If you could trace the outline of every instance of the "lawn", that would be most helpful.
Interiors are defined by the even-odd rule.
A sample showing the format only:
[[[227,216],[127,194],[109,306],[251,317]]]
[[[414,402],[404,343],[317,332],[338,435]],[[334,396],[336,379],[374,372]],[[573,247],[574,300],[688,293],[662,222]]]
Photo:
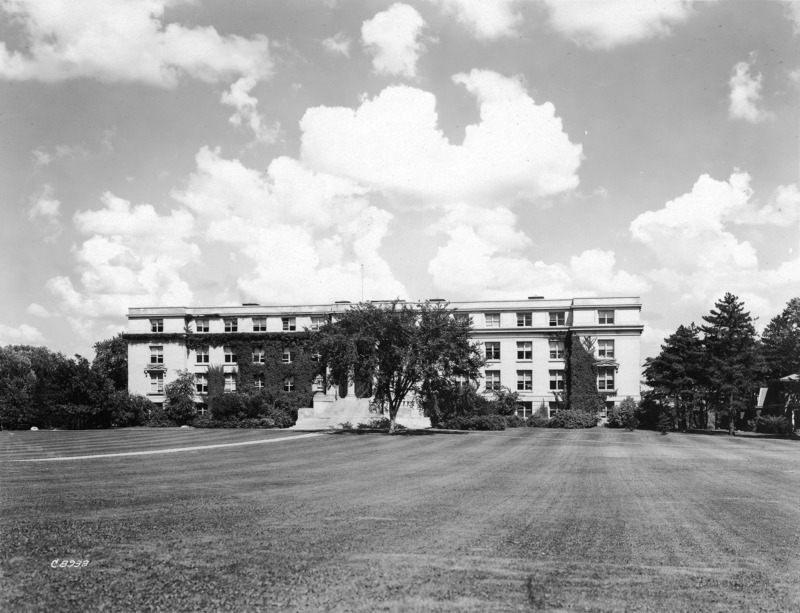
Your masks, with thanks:
[[[795,441],[595,430],[577,431],[521,429],[492,433],[403,435],[336,433],[309,437],[283,431],[129,430],[114,431],[0,433],[0,544],[1,550],[0,611],[81,611],[416,610],[429,611],[545,610],[636,611],[800,611],[800,443]],[[194,451],[53,461],[16,461],[179,448],[194,447]],[[89,560],[84,568],[50,568],[53,559]]]

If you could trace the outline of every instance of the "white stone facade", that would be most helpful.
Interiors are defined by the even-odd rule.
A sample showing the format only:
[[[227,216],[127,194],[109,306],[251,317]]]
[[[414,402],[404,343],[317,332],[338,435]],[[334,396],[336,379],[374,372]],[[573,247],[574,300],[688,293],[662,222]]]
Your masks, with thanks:
[[[618,403],[629,395],[638,401],[640,397],[640,340],[643,328],[640,322],[641,303],[637,297],[604,297],[549,300],[536,298],[526,300],[458,302],[448,304],[460,316],[472,318],[473,339],[480,344],[487,358],[478,391],[489,394],[494,384],[518,392],[521,403],[520,415],[527,416],[543,404],[549,408],[564,377],[565,362],[562,351],[553,339],[570,331],[594,340],[600,368],[599,389],[604,392],[608,403]],[[226,363],[224,347],[210,347],[208,358],[200,358],[180,339],[185,332],[231,333],[232,337],[242,332],[295,332],[318,327],[328,317],[351,307],[349,302],[317,305],[211,307],[193,308],[182,307],[130,308],[128,315],[128,334],[139,338],[128,346],[129,392],[147,396],[155,403],[163,403],[163,385],[175,379],[178,370],[188,370],[202,377],[209,364],[221,364],[230,373],[236,371],[236,364]],[[326,406],[336,397],[332,389],[314,405]],[[198,393],[197,402],[203,402],[203,396]]]

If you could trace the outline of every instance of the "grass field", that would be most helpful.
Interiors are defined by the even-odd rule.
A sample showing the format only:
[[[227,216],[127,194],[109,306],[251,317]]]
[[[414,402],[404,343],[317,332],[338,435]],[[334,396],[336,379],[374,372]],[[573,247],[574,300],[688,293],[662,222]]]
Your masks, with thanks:
[[[446,611],[529,610],[649,611],[800,611],[800,444],[796,441],[596,430],[572,431],[522,429],[493,433],[403,435],[337,433],[308,436],[282,431],[129,430],[114,431],[0,433],[2,584],[0,588],[0,610],[71,611],[427,610]],[[194,446],[194,451],[64,460],[52,458],[150,451]],[[50,568],[54,559],[90,560],[83,568]]]

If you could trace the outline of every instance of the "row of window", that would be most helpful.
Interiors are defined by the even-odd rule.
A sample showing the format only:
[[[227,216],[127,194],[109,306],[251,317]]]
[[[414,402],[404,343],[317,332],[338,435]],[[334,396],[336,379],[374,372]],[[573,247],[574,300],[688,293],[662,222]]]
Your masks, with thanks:
[[[548,313],[548,323],[550,327],[565,326],[566,324],[567,311],[553,311]],[[602,325],[613,325],[615,322],[615,310],[598,310],[598,323]],[[486,328],[497,328],[501,327],[500,320],[500,313],[496,312],[488,312],[484,314],[484,323]],[[532,312],[516,313],[516,327],[532,327]],[[455,317],[464,322],[468,321],[470,316],[464,313],[458,313]]]
[[[164,371],[150,372],[150,394],[164,394]],[[196,391],[199,393],[208,393],[208,379],[206,373],[194,373]],[[235,392],[237,388],[236,383],[236,373],[225,373],[224,386],[224,392]],[[283,390],[287,392],[294,391],[295,387],[294,377],[285,377],[283,384]],[[264,377],[261,373],[254,375],[254,387],[259,390],[264,389]]]
[[[164,359],[163,346],[155,346],[150,346],[150,364],[164,364]],[[196,350],[196,364],[210,364],[210,348],[200,348]],[[263,348],[254,348],[252,354],[252,359],[253,363],[265,364],[265,352]],[[282,355],[282,362],[286,364],[290,364],[294,362],[297,354],[296,350],[290,349],[284,349]],[[224,347],[224,363],[237,363],[237,356],[230,347]],[[319,361],[321,354],[315,353],[310,355],[313,361]]]
[[[501,359],[501,343],[497,341],[484,342],[485,352],[487,360],[493,361]],[[614,358],[614,340],[599,340],[597,346],[598,357],[605,358]],[[517,355],[517,360],[532,360],[532,342],[524,341],[516,343]],[[549,343],[549,359],[564,359],[564,342],[551,340]]]
[[[548,321],[550,327],[564,326],[566,322],[567,311],[553,311],[548,313]],[[615,321],[615,310],[598,310],[598,324],[603,325],[613,325]],[[490,328],[500,328],[500,312],[495,312],[484,313],[485,327]],[[532,327],[532,312],[521,312],[516,314],[516,327]],[[252,317],[252,329],[256,332],[267,332],[267,316],[263,317]],[[223,318],[224,332],[239,332],[239,318]],[[293,331],[297,329],[296,317],[281,317],[281,331]],[[195,328],[198,333],[210,333],[210,318],[197,318],[195,322]],[[311,316],[310,330],[317,330],[327,322],[327,316],[323,315]],[[163,319],[159,318],[150,319],[151,332],[158,333],[163,332],[164,326]],[[469,314],[463,313],[457,313],[454,317],[463,322],[467,322],[470,318]]]
[[[252,317],[252,328],[254,332],[267,332],[267,317]],[[194,320],[196,333],[210,333],[210,319],[206,318],[199,318]],[[281,327],[282,331],[297,331],[296,317],[281,317]],[[239,318],[223,318],[224,330],[227,333],[239,331]],[[323,315],[319,316],[311,316],[310,330],[317,330],[326,323],[327,317]],[[164,321],[161,317],[154,319],[150,319],[151,332],[160,333],[164,331]]]
[[[615,389],[614,385],[615,367],[600,367],[598,370],[598,378],[597,383],[599,391],[612,391]],[[500,370],[485,370],[485,389],[488,391],[498,391],[502,388],[501,375]],[[517,391],[532,391],[533,387],[533,378],[531,370],[517,370],[517,383],[516,387]],[[549,389],[552,391],[563,391],[565,388],[565,370],[549,370]]]

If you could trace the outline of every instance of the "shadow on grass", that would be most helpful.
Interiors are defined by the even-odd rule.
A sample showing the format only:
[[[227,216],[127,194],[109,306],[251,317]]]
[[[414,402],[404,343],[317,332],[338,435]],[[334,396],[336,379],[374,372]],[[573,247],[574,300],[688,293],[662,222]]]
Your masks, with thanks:
[[[761,433],[736,430],[735,437],[748,438],[772,439],[795,440],[800,440],[800,436],[796,434],[785,434]],[[722,429],[710,429],[706,430],[702,429],[691,429],[684,432],[686,434],[695,435],[718,436],[730,436],[729,431]]]

